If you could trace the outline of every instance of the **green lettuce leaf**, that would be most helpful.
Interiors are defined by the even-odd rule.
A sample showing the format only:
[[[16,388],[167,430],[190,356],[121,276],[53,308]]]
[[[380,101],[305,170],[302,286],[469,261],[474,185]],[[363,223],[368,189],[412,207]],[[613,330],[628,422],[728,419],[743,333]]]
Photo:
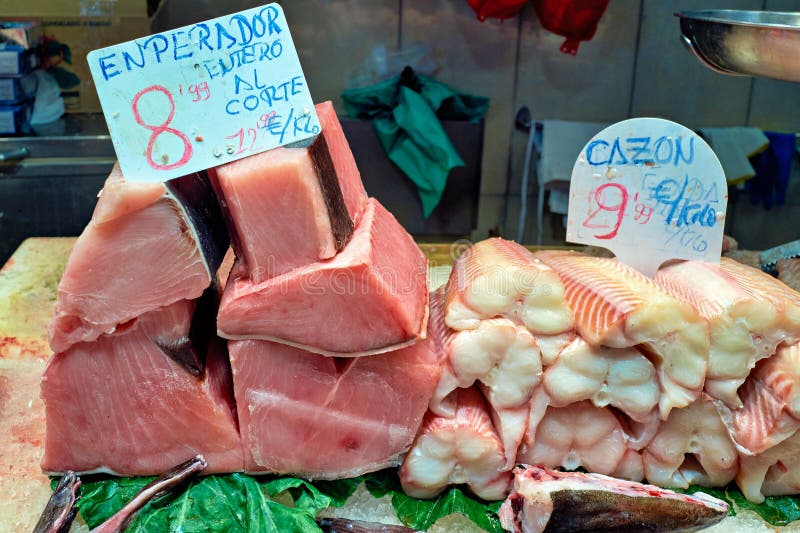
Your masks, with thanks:
[[[766,522],[775,526],[783,526],[800,519],[800,497],[794,496],[781,496],[767,497],[764,503],[758,504],[748,501],[736,485],[732,484],[724,488],[709,488],[698,486],[693,486],[686,490],[672,489],[689,495],[695,492],[703,492],[726,502],[729,506],[729,515],[734,516],[737,510],[747,510],[754,511]]]
[[[409,497],[402,491],[396,470],[386,470],[365,476],[365,486],[373,497],[379,498],[391,494],[392,505],[402,523],[409,527],[425,531],[439,519],[454,513],[462,514],[471,520],[479,527],[491,533],[500,533],[504,531],[500,524],[497,514],[501,502],[486,502],[463,492],[460,488],[452,487],[435,498],[426,500]]]
[[[411,498],[403,493],[396,470],[388,469],[352,479],[310,482],[299,478],[270,476],[254,477],[243,474],[212,475],[196,479],[177,495],[168,495],[150,503],[142,509],[129,527],[128,532],[139,533],[162,531],[191,533],[210,532],[245,532],[318,533],[320,529],[313,520],[321,509],[342,506],[362,482],[373,497],[389,496],[400,521],[409,527],[425,531],[439,519],[453,513],[460,513],[490,533],[502,533],[497,514],[501,502],[485,502],[457,488],[451,488],[435,498],[426,500]],[[96,527],[114,514],[153,478],[109,478],[84,481],[78,510],[91,529]],[[737,510],[752,510],[773,526],[782,526],[800,519],[800,497],[768,497],[763,504],[754,504],[746,500],[735,484],[721,489],[694,487],[679,492],[690,493],[701,491],[725,501],[730,505],[729,514],[735,515]]]
[[[347,484],[336,485],[333,495],[324,494],[314,485],[298,478],[279,478],[263,481],[248,475],[235,473],[227,475],[213,475],[193,480],[185,490],[176,495],[169,495],[151,502],[140,511],[128,528],[127,532],[142,533],[157,531],[179,531],[184,533],[217,532],[244,532],[317,533],[321,530],[314,521],[317,512],[326,507],[340,505],[346,498]],[[90,528],[97,527],[120,509],[145,485],[154,478],[108,478],[84,483],[81,498],[77,505],[79,512]],[[286,491],[290,493],[294,502],[293,508],[277,502],[272,498]]]

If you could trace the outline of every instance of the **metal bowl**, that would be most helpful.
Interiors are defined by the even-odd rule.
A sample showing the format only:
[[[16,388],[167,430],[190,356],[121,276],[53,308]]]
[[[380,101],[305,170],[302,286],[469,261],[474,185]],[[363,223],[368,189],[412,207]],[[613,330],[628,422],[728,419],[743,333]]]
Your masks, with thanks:
[[[730,75],[758,76],[790,81],[800,82],[800,13],[732,10],[704,10],[700,11],[682,11],[674,14],[680,18],[681,38],[686,47],[706,66],[719,73]]]

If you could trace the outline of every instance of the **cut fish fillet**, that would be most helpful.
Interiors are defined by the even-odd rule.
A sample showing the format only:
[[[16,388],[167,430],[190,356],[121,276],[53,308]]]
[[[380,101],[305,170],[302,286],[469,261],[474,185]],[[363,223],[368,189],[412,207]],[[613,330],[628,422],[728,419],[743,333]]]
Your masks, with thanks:
[[[722,521],[728,513],[728,506],[725,502],[699,492],[691,496],[677,493],[654,486],[626,481],[592,473],[561,472],[535,466],[522,465],[514,470],[514,480],[511,493],[500,508],[499,515],[503,529],[515,533],[541,533],[545,531],[571,532],[620,531],[695,531]]]
[[[699,399],[686,408],[673,410],[643,453],[645,474],[647,480],[659,486],[685,488],[691,485],[716,486],[724,486],[733,479],[737,472],[738,460],[736,449],[728,434],[711,398],[702,394]]]
[[[116,164],[105,184],[91,220],[75,243],[59,285],[54,315],[48,327],[51,349],[57,353],[64,352],[76,343],[91,341],[114,330],[120,324],[148,312],[184,299],[197,299],[212,282],[228,244],[221,215],[206,175],[194,174],[173,180],[168,184],[127,182]]]
[[[541,352],[541,357],[543,365],[551,365],[556,361],[560,353],[575,339],[576,335],[574,331],[569,331],[564,333],[553,335],[533,335]]]
[[[796,335],[800,335],[800,294],[777,279],[757,268],[748,266],[727,257],[721,257],[720,262],[720,267],[756,299],[764,299],[772,303],[776,308],[786,331]]]
[[[732,437],[742,453],[749,455],[758,454],[776,445],[796,432],[800,425],[800,342],[789,346],[781,345],[773,356],[758,363],[740,390],[743,405],[741,409],[732,410],[723,405],[717,404],[720,413],[727,426]]]
[[[480,242],[465,251],[455,262],[447,286],[445,306],[447,325],[456,330],[476,329],[482,319],[500,317],[508,318],[527,327],[532,333],[547,335],[560,334],[573,328],[572,314],[564,301],[563,286],[557,274],[530,255],[526,249],[512,241],[492,238]]]
[[[591,400],[596,407],[615,406],[633,419],[640,422],[647,420],[659,400],[659,389],[655,369],[650,361],[634,348],[611,348],[591,346],[582,339],[578,337],[562,351],[555,363],[548,367],[542,378],[543,384],[550,398],[551,406],[562,407],[581,400]]]
[[[350,477],[400,464],[400,455],[409,448],[419,428],[438,377],[440,360],[431,340],[426,340],[395,352],[355,359],[341,359],[321,356],[284,345],[256,340],[230,341],[229,346],[239,420],[245,451],[246,471],[295,474],[314,479],[328,479]]]
[[[316,106],[323,132],[306,148],[277,148],[223,165],[215,169],[215,188],[227,217],[237,257],[253,281],[257,283],[304,265],[331,258],[347,244],[366,201],[366,196],[357,167],[331,103],[327,102]]]
[[[425,337],[428,312],[427,261],[418,247],[389,212],[374,199],[370,199],[352,239],[346,248],[331,260],[312,264],[260,283],[255,283],[244,277],[229,280],[224,291],[218,316],[218,328],[220,336],[231,339],[253,338],[283,343],[324,355],[353,357],[390,351],[411,344]],[[235,265],[231,277],[238,269]]]
[[[800,432],[795,434],[771,448],[755,456],[740,455],[740,467],[736,477],[736,482],[744,495],[750,502],[763,503],[766,496],[794,495],[800,492]]]
[[[541,251],[533,255],[557,271],[564,283],[566,299],[575,316],[577,333],[591,345],[601,345],[616,348],[627,348],[639,345],[653,358],[658,374],[661,391],[658,410],[665,420],[671,409],[688,405],[699,395],[704,383],[709,348],[708,325],[690,306],[677,300],[637,271],[614,259],[587,256],[571,252],[555,251]]]
[[[720,265],[702,262],[682,261],[662,267],[655,276],[655,281],[678,299],[692,307],[709,322],[710,341],[709,360],[705,389],[710,395],[723,401],[732,408],[741,407],[741,402],[737,395],[737,391],[757,361],[774,353],[776,346],[788,337],[797,336],[785,329],[788,325],[775,305],[761,295],[755,295],[743,286]]]
[[[474,388],[455,391],[457,407],[455,416],[451,418],[442,417],[429,412],[425,416],[422,427],[400,469],[400,480],[405,493],[415,498],[432,498],[451,484],[466,484],[479,497],[488,500],[499,500],[506,496],[512,475],[505,468],[506,460],[501,441],[494,429],[483,396]]]
[[[490,404],[496,408],[516,408],[527,402],[534,387],[538,384],[542,369],[538,347],[532,335],[524,328],[506,319],[482,319],[477,329],[462,331],[449,330],[446,335],[444,348],[446,360],[438,386],[431,403],[431,409],[437,414],[452,416],[452,412],[443,400],[456,388],[467,388],[478,382],[486,385],[483,389]]]
[[[502,443],[506,461],[506,469],[510,470],[515,461],[517,450],[527,429],[530,409],[528,401],[541,372],[538,349],[532,335],[524,328],[504,319],[490,319],[482,321],[477,330],[455,331],[446,326],[444,318],[444,286],[431,293],[429,322],[432,339],[438,343],[442,356],[442,372],[429,407],[434,414],[447,418],[456,417],[458,390],[470,387],[477,381],[488,403],[492,421]]]
[[[212,343],[207,355],[204,375],[198,379],[171,357],[169,348],[184,343],[189,332],[194,302],[182,301],[165,308],[150,312],[118,329],[114,334],[102,336],[92,343],[79,343],[50,359],[42,381],[42,395],[46,409],[46,437],[42,469],[47,472],[105,472],[130,476],[156,475],[199,453],[208,461],[207,473],[242,471],[244,465],[230,382],[230,369],[223,343]]]
[[[605,474],[615,474],[624,459],[631,460],[627,455],[630,449],[627,443],[627,437],[617,417],[607,408],[598,408],[588,401],[577,402],[563,407],[554,407],[549,404],[549,398],[543,387],[539,386],[535,391],[531,401],[531,410],[528,429],[518,452],[517,463],[540,464],[550,468],[562,467],[568,470],[583,467],[590,471]]]
[[[489,410],[494,427],[502,444],[506,461],[504,470],[511,470],[516,463],[517,453],[526,435],[530,419],[530,403],[527,402],[521,406],[512,408],[497,408],[489,405]]]

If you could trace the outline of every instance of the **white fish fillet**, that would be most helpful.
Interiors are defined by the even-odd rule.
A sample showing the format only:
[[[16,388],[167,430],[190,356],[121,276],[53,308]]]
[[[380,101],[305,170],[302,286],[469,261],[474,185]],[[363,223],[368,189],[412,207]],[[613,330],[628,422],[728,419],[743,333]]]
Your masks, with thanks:
[[[740,390],[743,405],[741,409],[732,410],[718,402],[717,407],[734,441],[742,453],[746,455],[758,454],[774,446],[794,434],[800,427],[800,342],[790,345],[781,345],[773,356],[759,362]]]
[[[534,258],[525,248],[513,242],[494,237],[480,242],[468,249],[456,260],[447,285],[446,298],[446,321],[448,326],[457,330],[476,329],[482,319],[505,317],[524,325],[534,334],[552,335],[569,331],[573,326],[572,316],[564,300],[563,285],[554,271]]]
[[[795,434],[777,445],[755,456],[741,455],[740,460],[740,467],[736,477],[736,482],[746,498],[754,503],[762,503],[766,496],[772,496],[796,494],[800,492],[800,432]]]
[[[554,407],[550,405],[548,395],[540,385],[535,391],[531,401],[531,411],[528,429],[517,456],[517,463],[540,464],[550,468],[564,468],[570,470],[582,467],[590,471],[608,475],[616,474],[618,469],[635,473],[637,469],[628,464],[637,453],[628,446],[628,438],[618,419],[610,410],[596,407],[589,401],[576,402],[564,407]]]
[[[596,407],[615,406],[633,419],[641,422],[646,420],[659,400],[659,387],[654,366],[650,361],[634,348],[611,348],[591,346],[582,339],[578,337],[563,350],[555,362],[547,368],[543,375],[543,384],[554,406],[565,406],[571,403],[583,400],[591,400]]]
[[[707,323],[689,306],[679,301],[637,271],[614,259],[591,257],[575,253],[559,251],[543,251],[532,254],[556,270],[564,283],[566,299],[574,315],[577,332],[590,344],[621,348],[639,346],[654,359],[661,388],[659,407],[662,418],[666,419],[671,409],[688,405],[697,397],[702,389],[706,371],[709,343]]]
[[[553,335],[533,335],[540,349],[542,361],[543,365],[549,365],[554,363],[563,349],[567,347],[576,337],[575,330]]]
[[[702,394],[699,399],[686,408],[673,410],[643,453],[645,474],[649,482],[664,487],[686,488],[691,485],[716,486],[724,486],[733,479],[736,474],[738,465],[738,454],[718,413],[711,398]]]
[[[505,497],[512,477],[505,467],[506,461],[502,444],[493,426],[484,400],[480,392],[474,388],[457,390],[457,408],[454,418],[441,417],[429,411],[425,416],[422,426],[400,469],[400,480],[405,493],[415,498],[432,498],[451,484],[467,484],[476,495],[487,500],[497,500]]]
[[[779,343],[797,334],[786,329],[789,325],[784,317],[785,311],[761,295],[754,294],[738,281],[744,277],[757,278],[764,275],[754,269],[739,268],[740,276],[731,276],[725,267],[710,263],[690,261],[681,261],[662,267],[655,276],[655,281],[681,301],[691,306],[709,322],[710,341],[709,360],[705,389],[712,397],[720,399],[732,408],[742,407],[737,391],[757,361],[771,355]]]
[[[444,401],[455,388],[468,388],[478,381],[484,385],[483,390],[490,404],[499,409],[519,407],[528,401],[534,387],[538,384],[542,369],[539,350],[536,341],[526,329],[505,318],[481,320],[476,329],[463,331],[448,330],[445,335],[444,350],[446,362],[438,385],[431,402],[431,409],[438,414],[452,416],[452,407]]]

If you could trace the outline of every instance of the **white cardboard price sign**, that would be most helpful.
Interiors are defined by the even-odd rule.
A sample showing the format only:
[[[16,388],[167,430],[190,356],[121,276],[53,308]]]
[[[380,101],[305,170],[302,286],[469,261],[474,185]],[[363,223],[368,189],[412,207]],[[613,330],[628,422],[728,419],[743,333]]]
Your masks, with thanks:
[[[636,118],[613,124],[594,136],[581,152],[572,172],[567,227],[567,241],[599,246],[610,250],[625,263],[652,277],[663,262],[670,259],[690,259],[717,263],[720,257],[727,200],[727,185],[721,165],[711,148],[696,133],[679,124],[659,118]]]
[[[276,3],[240,12],[90,52],[88,62],[121,167],[127,179],[139,181],[163,181],[315,136],[321,129],[282,8]]]

